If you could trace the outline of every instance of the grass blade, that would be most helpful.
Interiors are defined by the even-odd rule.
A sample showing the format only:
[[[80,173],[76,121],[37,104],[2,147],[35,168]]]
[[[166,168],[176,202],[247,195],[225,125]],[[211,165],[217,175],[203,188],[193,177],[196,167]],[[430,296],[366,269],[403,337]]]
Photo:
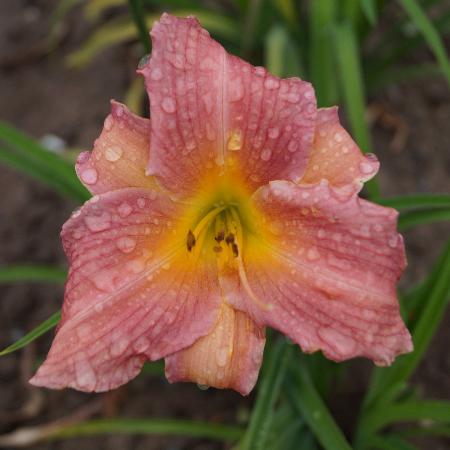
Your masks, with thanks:
[[[450,241],[448,241],[442,253],[427,282],[429,289],[423,290],[423,297],[420,303],[424,305],[415,323],[412,333],[415,348],[412,353],[400,357],[391,367],[382,369],[378,368],[374,370],[370,387],[364,403],[367,412],[378,403],[384,402],[394,397],[404,385],[409,377],[414,371],[421,360],[440,322],[450,298]]]
[[[377,12],[376,1],[374,0],[360,0],[361,8],[365,16],[371,25],[375,25],[377,21]]]
[[[51,316],[23,337],[17,341],[0,352],[0,356],[4,356],[22,348],[56,326],[60,319],[61,315],[60,310]]]
[[[288,344],[284,339],[280,339],[275,345],[268,357],[263,368],[262,378],[258,386],[258,394],[246,433],[240,446],[240,450],[264,450],[269,431],[271,421],[273,417],[273,407],[280,393],[281,385],[285,375],[290,349]]]
[[[408,211],[400,215],[398,223],[398,228],[402,231],[416,226],[421,225],[444,221],[450,221],[450,207],[445,209],[436,209],[426,210]]]
[[[298,51],[295,47],[295,44],[292,42],[288,33],[284,27],[280,25],[274,25],[266,35],[265,44],[265,65],[270,73],[280,77],[299,76],[302,70],[302,65],[300,60]]]
[[[413,195],[402,196],[387,198],[377,199],[377,202],[382,205],[394,208],[399,210],[404,209],[414,209],[434,207],[450,207],[450,195],[446,194],[411,194]]]
[[[63,194],[67,195],[80,202],[87,200],[91,196],[77,178],[73,164],[67,161],[43,147],[34,140],[18,130],[8,123],[0,121],[0,140],[6,144],[6,148],[0,148],[0,161],[5,163],[18,170],[37,179],[46,183]]]
[[[311,2],[309,10],[309,29],[310,33],[309,58],[309,74],[316,91],[319,106],[330,106],[336,103],[337,99],[337,86],[333,63],[333,55],[334,51],[333,47],[331,30],[336,19],[337,11],[337,2],[334,0],[324,0],[317,2]]]
[[[64,269],[55,267],[38,265],[18,265],[14,266],[0,267],[0,283],[31,282],[45,282],[64,283],[68,272]]]
[[[243,431],[240,427],[229,425],[193,421],[150,419],[139,419],[105,419],[93,420],[73,425],[66,426],[55,433],[51,438],[61,438],[87,436],[103,434],[148,434],[167,435],[171,436],[175,435],[206,438],[223,441],[235,441],[242,436]]]
[[[409,401],[387,405],[382,405],[364,415],[364,419],[365,429],[370,433],[374,433],[380,429],[388,425],[399,422],[420,421],[426,420],[450,423],[450,402],[442,401],[420,401]]]
[[[364,152],[372,152],[372,147],[369,128],[365,120],[365,96],[357,39],[352,27],[349,23],[343,23],[334,27],[334,38],[339,77],[347,113],[353,133],[357,142],[361,147]],[[379,197],[379,188],[375,178],[365,184],[371,198],[375,198]]]
[[[420,5],[416,0],[398,0],[415,25],[420,30],[437,60],[440,66],[442,71],[448,82],[450,85],[450,62],[444,45],[440,35],[431,21],[427,16]]]
[[[338,427],[324,402],[318,393],[311,379],[306,365],[297,363],[290,365],[290,370],[291,378],[287,385],[287,394],[292,401],[294,406],[302,415],[307,423],[314,433],[317,439],[326,450],[351,450],[350,446],[339,427]]]
[[[141,43],[144,48],[144,53],[146,54],[150,53],[151,49],[151,43],[148,29],[146,24],[145,17],[143,9],[143,4],[142,0],[129,0],[129,6],[130,12],[136,27]]]

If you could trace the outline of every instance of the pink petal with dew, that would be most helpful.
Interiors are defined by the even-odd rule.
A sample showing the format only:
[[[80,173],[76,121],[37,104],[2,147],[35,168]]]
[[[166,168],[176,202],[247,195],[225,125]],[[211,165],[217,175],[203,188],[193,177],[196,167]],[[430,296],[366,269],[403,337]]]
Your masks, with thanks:
[[[267,219],[268,233],[260,245],[259,254],[243,259],[249,283],[245,290],[236,274],[230,271],[221,275],[222,288],[227,298],[235,307],[245,311],[260,325],[268,325],[283,332],[300,345],[305,352],[320,350],[329,358],[338,361],[360,356],[371,358],[378,365],[390,364],[396,356],[412,350],[411,338],[401,319],[396,293],[396,283],[406,264],[402,237],[396,231],[397,212],[360,199],[356,196],[344,196],[324,182],[316,185],[304,186],[285,181],[277,181],[255,192],[254,201]],[[246,293],[250,290],[259,303],[255,302]]]
[[[93,152],[83,152],[79,155],[76,166],[77,174],[83,183],[92,194],[99,194],[117,189],[129,187],[155,187],[154,180],[145,174],[145,168],[148,160],[149,148],[150,120],[133,115],[125,106],[112,100],[111,105],[111,113],[105,120],[103,130],[99,138],[95,141]]]
[[[148,189],[129,188],[110,192],[94,198],[88,202],[64,225],[62,233],[64,248],[70,263],[61,323],[47,358],[30,382],[35,385],[59,389],[67,386],[84,391],[104,391],[120,386],[137,375],[145,359],[156,360],[189,346],[200,337],[208,333],[216,321],[222,300],[219,292],[214,259],[186,259],[185,238],[178,242],[172,236],[178,223],[182,207],[161,194]]]
[[[206,174],[223,174],[230,170],[238,172],[251,190],[273,179],[295,179],[304,172],[313,137],[317,110],[314,92],[310,84],[297,78],[282,80],[271,75],[263,67],[255,67],[232,55],[227,54],[222,46],[212,39],[194,17],[183,19],[164,14],[152,29],[153,48],[151,60],[139,71],[144,75],[151,106],[151,151],[147,173],[154,174],[165,187],[181,196],[187,196],[200,188]]]
[[[170,382],[187,381],[218,388],[230,388],[239,392],[243,395],[247,395],[253,388],[256,383],[263,356],[265,342],[264,330],[256,326],[252,320],[245,313],[236,310],[223,302],[221,311],[215,326],[209,334],[196,341],[192,346],[166,357],[166,376]]]
[[[358,146],[340,124],[337,107],[323,108],[318,110],[317,122],[314,140],[306,172],[298,183],[313,184],[325,179],[334,187],[341,188],[351,192],[360,192],[364,181],[371,179],[377,172],[380,165],[374,154],[363,155]]]

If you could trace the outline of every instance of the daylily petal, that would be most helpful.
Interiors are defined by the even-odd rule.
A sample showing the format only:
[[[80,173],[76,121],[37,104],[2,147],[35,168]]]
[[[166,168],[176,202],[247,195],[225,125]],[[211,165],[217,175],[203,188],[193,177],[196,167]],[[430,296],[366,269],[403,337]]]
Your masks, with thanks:
[[[148,159],[149,147],[150,121],[132,114],[125,105],[111,101],[111,113],[105,120],[103,130],[99,138],[95,141],[93,152],[83,152],[79,155],[76,166],[77,173],[81,181],[92,194],[99,194],[117,189],[131,187],[154,187],[155,183],[152,178],[144,173]]]
[[[84,391],[103,391],[117,387],[137,375],[145,359],[156,360],[190,345],[200,337],[208,333],[215,324],[222,300],[219,292],[215,264],[206,256],[197,259],[189,258],[185,246],[185,238],[178,239],[176,231],[183,214],[183,206],[175,203],[160,193],[147,189],[130,188],[114,191],[94,198],[83,206],[63,227],[62,237],[70,265],[61,324],[46,360],[32,380],[32,384],[54,388],[72,387]]]
[[[332,186],[358,192],[362,187],[363,182],[372,178],[378,170],[379,163],[374,154],[363,155],[358,146],[344,128],[340,125],[337,107],[319,109],[318,112],[314,140],[306,172],[299,182],[313,184],[326,178]]]
[[[209,334],[201,338],[188,348],[166,357],[166,376],[170,382],[187,381],[218,388],[231,388],[239,392],[243,395],[247,395],[253,388],[257,380],[262,360],[265,341],[264,330],[256,325],[246,313],[234,309],[227,304],[223,303],[220,315],[215,326]]]
[[[410,351],[412,347],[411,338],[401,319],[396,294],[396,282],[405,266],[403,239],[396,231],[397,212],[360,199],[354,195],[343,197],[341,192],[329,187],[327,181],[313,186],[299,185],[284,181],[276,181],[258,190],[254,197],[255,203],[266,219],[266,224],[259,224],[265,231],[253,244],[250,238],[243,254],[247,279],[245,284],[231,269],[222,273],[222,287],[227,298],[235,307],[245,311],[260,325],[269,325],[281,331],[300,344],[304,351],[311,352],[321,349],[328,358],[338,361],[358,356],[365,356],[372,359],[378,364],[390,364],[396,355]]]
[[[217,176],[235,171],[250,191],[274,179],[296,179],[304,173],[313,137],[317,111],[314,92],[311,84],[296,78],[281,80],[271,75],[262,67],[254,67],[237,57],[227,54],[223,47],[211,38],[195,18],[179,18],[164,14],[152,29],[153,49],[150,61],[139,71],[144,75],[151,105],[151,148],[148,173],[155,175],[163,186],[180,196],[187,196],[202,189],[208,189],[207,181],[217,181]]]

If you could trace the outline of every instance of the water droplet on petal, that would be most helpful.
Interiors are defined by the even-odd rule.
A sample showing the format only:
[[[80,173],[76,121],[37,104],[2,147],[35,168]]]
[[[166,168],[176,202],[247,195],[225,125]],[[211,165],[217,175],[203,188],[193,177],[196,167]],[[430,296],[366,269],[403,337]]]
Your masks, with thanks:
[[[365,162],[361,162],[359,165],[359,167],[362,173],[366,174],[370,174],[374,169],[372,165],[372,164]]]
[[[396,235],[389,239],[388,243],[391,248],[396,248],[398,243],[398,236]]]
[[[271,128],[268,130],[268,134],[271,139],[275,139],[279,136],[280,132],[278,128],[274,127],[275,128]]]
[[[319,259],[320,258],[320,254],[319,253],[315,247],[310,247],[307,252],[307,257],[310,261],[314,261]]]
[[[334,135],[334,138],[336,142],[342,142],[343,138],[343,137],[342,133],[338,132],[337,131]]]
[[[140,60],[138,64],[138,69],[140,69],[144,68],[147,64],[151,56],[151,54],[145,54]]]
[[[81,174],[81,178],[84,183],[91,185],[95,184],[97,182],[98,176],[97,170],[94,168],[89,168],[84,170]]]
[[[122,354],[126,350],[129,345],[129,343],[128,339],[124,338],[120,338],[114,341],[113,340],[110,350],[111,355],[114,356],[118,356]]]
[[[228,349],[225,347],[226,348],[221,348],[217,350],[216,355],[216,361],[218,366],[223,367],[227,364],[229,353]]]
[[[324,229],[319,229],[317,234],[320,239],[321,237],[321,239],[325,237],[326,233]]]
[[[133,251],[136,246],[136,242],[133,238],[126,236],[119,238],[116,243],[117,247],[124,253],[129,253]]]
[[[170,97],[165,97],[162,101],[161,106],[164,111],[168,113],[174,113],[176,110],[176,104],[174,99]]]
[[[298,146],[298,144],[295,140],[291,140],[288,145],[288,151],[292,153],[293,153],[297,150]]]
[[[209,385],[201,384],[197,384],[197,386],[199,389],[204,391],[209,389],[210,387]]]
[[[141,353],[145,352],[149,347],[150,345],[150,341],[144,336],[142,336],[136,340],[133,344],[133,347],[136,352]]]
[[[242,139],[242,134],[240,130],[239,130],[232,132],[228,141],[227,148],[231,151],[236,151],[241,149],[243,144]]]
[[[76,381],[79,387],[89,391],[94,391],[95,387],[97,381],[95,373],[86,356],[80,353],[75,365],[75,373]]]
[[[121,147],[117,146],[112,146],[107,148],[106,148],[104,153],[105,157],[108,161],[113,162],[117,161],[122,157],[123,151]]]
[[[110,115],[105,119],[104,123],[104,127],[105,131],[110,131],[112,129],[113,125],[113,120],[111,116]]]
[[[90,231],[95,232],[97,232],[105,230],[109,228],[111,224],[110,220],[111,220],[110,214],[109,213],[105,211],[99,216],[86,216],[84,220],[86,224]]]
[[[289,93],[286,98],[288,102],[292,103],[296,103],[299,102],[300,98],[300,95],[298,93],[294,92],[290,93]]]
[[[271,157],[272,153],[272,150],[268,148],[267,148],[263,150],[260,155],[260,158],[265,161],[269,161]]]
[[[146,203],[145,199],[141,197],[140,196],[137,200],[137,204],[140,209],[141,207],[141,209],[145,207]]]
[[[277,78],[272,78],[270,77],[265,80],[264,85],[265,88],[271,90],[278,88],[280,84],[279,80],[275,79]]]

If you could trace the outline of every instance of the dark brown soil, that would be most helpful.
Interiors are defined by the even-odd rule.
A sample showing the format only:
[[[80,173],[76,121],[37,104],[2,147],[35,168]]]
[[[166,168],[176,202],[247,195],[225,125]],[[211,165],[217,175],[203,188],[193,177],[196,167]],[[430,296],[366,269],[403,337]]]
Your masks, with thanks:
[[[90,149],[109,110],[109,98],[123,100],[127,88],[134,75],[138,52],[134,46],[124,45],[105,51],[83,70],[67,69],[63,59],[88,35],[89,27],[77,12],[69,16],[64,38],[55,50],[47,55],[45,43],[50,13],[57,1],[3,0],[0,4],[0,119],[9,121],[36,138],[49,134],[59,135],[69,147]],[[204,419],[235,423],[245,419],[253,397],[245,399],[230,391],[201,391],[194,385],[169,385],[161,378],[146,373],[115,393],[103,395],[87,395],[69,390],[58,392],[35,389],[26,384],[34,356],[44,357],[52,338],[48,334],[26,350],[0,359],[0,434],[22,427],[46,423],[72,414],[82,407],[97,407],[91,404],[102,397],[99,414],[108,416]],[[405,194],[415,192],[448,192],[450,187],[450,95],[448,87],[441,78],[391,87],[372,101],[406,124],[409,135],[401,150],[391,150],[392,131],[379,121],[374,124],[375,150],[382,163],[379,177],[384,195]],[[0,265],[26,263],[65,264],[59,238],[59,229],[76,205],[43,185],[0,165]],[[46,318],[62,304],[62,288],[50,285],[25,284],[1,287],[0,314],[0,348],[4,347]],[[200,439],[115,436],[79,439],[36,445],[32,449],[122,449],[181,449],[185,450],[222,449],[223,445]],[[447,315],[413,381],[426,398],[450,399],[450,360],[448,351],[450,315]],[[447,225],[421,226],[405,235],[410,264],[402,285],[417,281],[426,274],[449,235]],[[365,383],[355,381],[350,370],[351,388],[347,388],[332,401],[343,425],[348,424],[357,408],[355,401],[360,397]],[[357,362],[353,375],[367,372],[369,362]],[[450,448],[448,441],[433,442],[433,449]]]

